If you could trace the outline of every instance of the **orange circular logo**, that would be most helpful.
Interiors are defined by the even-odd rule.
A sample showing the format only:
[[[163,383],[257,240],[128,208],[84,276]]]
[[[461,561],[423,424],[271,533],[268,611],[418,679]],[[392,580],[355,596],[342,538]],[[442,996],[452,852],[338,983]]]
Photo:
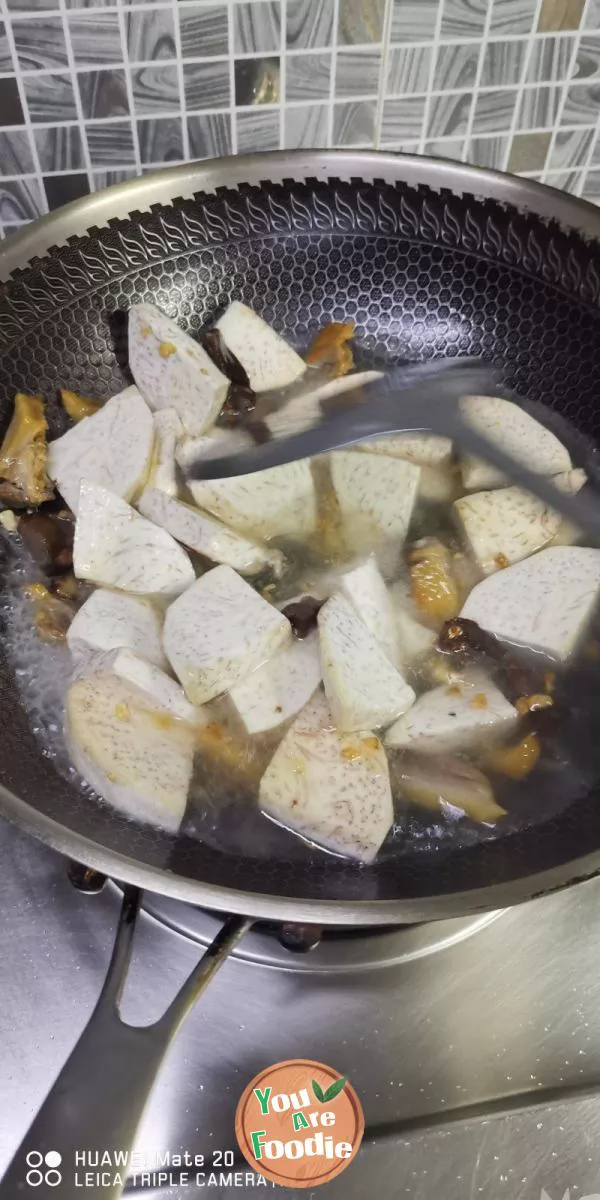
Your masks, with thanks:
[[[357,1094],[346,1078],[326,1065],[315,1061],[299,1059],[281,1062],[262,1071],[248,1084],[238,1104],[235,1121],[236,1136],[241,1150],[250,1165],[269,1180],[281,1186],[307,1188],[326,1183],[346,1169],[358,1152],[364,1132],[364,1115]]]

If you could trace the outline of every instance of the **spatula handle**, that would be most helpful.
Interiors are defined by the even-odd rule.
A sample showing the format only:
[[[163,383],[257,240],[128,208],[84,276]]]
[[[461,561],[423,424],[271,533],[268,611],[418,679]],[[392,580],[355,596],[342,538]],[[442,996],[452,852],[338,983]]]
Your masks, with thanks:
[[[105,1151],[111,1156],[111,1165],[98,1172],[106,1174],[106,1182],[92,1188],[95,1196],[108,1200],[117,1200],[122,1194],[128,1172],[127,1163],[150,1092],[167,1049],[189,1011],[251,924],[246,918],[231,918],[225,923],[161,1019],[151,1026],[135,1027],[123,1023],[117,1009],[127,976],[140,900],[138,889],[126,888],[112,958],[100,998],[85,1029],[10,1164],[0,1186],[0,1200],[13,1200],[30,1195],[31,1189],[41,1185],[40,1197],[52,1196],[57,1200],[77,1200],[87,1192],[82,1154],[90,1152],[90,1163],[101,1162]],[[124,1160],[124,1166],[113,1165]]]

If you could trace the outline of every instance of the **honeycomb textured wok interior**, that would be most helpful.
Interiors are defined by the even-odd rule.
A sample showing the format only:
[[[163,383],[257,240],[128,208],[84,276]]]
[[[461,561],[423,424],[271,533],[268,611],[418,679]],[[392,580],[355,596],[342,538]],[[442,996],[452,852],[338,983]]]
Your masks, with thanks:
[[[52,435],[64,429],[65,418],[54,398],[60,385],[94,396],[108,396],[128,382],[124,313],[134,301],[152,301],[195,335],[236,297],[256,310],[301,350],[327,321],[355,321],[358,365],[464,355],[481,356],[499,366],[505,386],[570,418],[588,437],[600,436],[600,246],[535,215],[493,201],[403,184],[306,181],[246,186],[158,206],[73,239],[15,275],[5,289],[0,308],[0,408],[4,429],[17,389],[47,396]],[[277,827],[267,828],[265,855],[258,860],[244,854],[244,828],[239,830],[238,853],[227,853],[186,833],[171,838],[130,822],[108,807],[85,803],[43,759],[19,702],[10,670],[0,657],[0,680],[5,714],[0,782],[33,807],[107,848],[190,879],[273,896],[344,901],[414,899],[508,882],[586,853],[600,842],[600,749],[593,735],[593,709],[600,710],[600,682],[590,682],[590,699],[565,736],[590,743],[571,794],[534,825],[470,846],[421,847],[423,851],[382,857],[369,869],[307,849],[294,863],[277,857]],[[598,472],[585,442],[586,469]]]

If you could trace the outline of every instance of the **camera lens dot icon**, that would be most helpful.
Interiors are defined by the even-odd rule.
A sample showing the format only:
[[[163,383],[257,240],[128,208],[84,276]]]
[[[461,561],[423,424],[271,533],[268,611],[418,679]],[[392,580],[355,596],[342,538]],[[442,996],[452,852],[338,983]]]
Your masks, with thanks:
[[[26,1176],[26,1183],[33,1188],[44,1184],[48,1187],[57,1187],[62,1181],[62,1175],[58,1168],[62,1162],[62,1155],[57,1151],[49,1151],[44,1155],[40,1151],[34,1150],[28,1152],[26,1156],[26,1162],[28,1169]]]

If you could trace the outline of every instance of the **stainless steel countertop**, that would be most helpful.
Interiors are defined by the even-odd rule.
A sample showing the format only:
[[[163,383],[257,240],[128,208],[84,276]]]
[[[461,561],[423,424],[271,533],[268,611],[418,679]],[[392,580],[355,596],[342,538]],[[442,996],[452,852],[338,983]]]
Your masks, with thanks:
[[[235,1148],[232,1117],[242,1088],[263,1065],[299,1055],[324,1061],[349,1075],[362,1100],[368,1128],[358,1162],[326,1188],[330,1200],[362,1200],[369,1189],[381,1200],[407,1196],[414,1200],[598,1200],[600,1156],[596,1150],[600,1128],[600,880],[505,912],[468,937],[460,923],[387,933],[383,940],[319,950],[315,959],[289,957],[287,969],[274,969],[269,939],[256,938],[222,969],[172,1047],[146,1114],[136,1148],[151,1156],[157,1151],[204,1153]],[[0,825],[0,913],[0,1174],[91,1013],[108,960],[120,896],[111,885],[96,897],[84,897],[69,884],[63,858],[5,825]],[[158,1016],[198,957],[198,945],[143,914],[123,1009],[125,1017],[142,1024]],[[158,1200],[187,1200],[193,1190],[173,1182],[168,1187],[141,1192]],[[214,1197],[256,1193],[256,1188],[215,1185],[205,1190]],[[426,954],[428,941],[446,936],[452,944]]]

